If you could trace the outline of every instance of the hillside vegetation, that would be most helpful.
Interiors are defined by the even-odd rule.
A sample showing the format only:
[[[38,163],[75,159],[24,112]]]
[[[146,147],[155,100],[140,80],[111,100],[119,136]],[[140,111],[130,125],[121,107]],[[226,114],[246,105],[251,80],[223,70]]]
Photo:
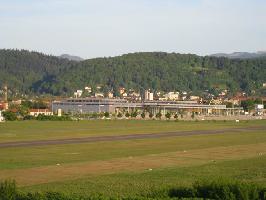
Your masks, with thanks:
[[[102,85],[104,91],[112,90],[116,93],[119,87],[133,88],[139,91],[150,88],[154,90],[160,90],[167,91],[176,90],[180,91],[184,90],[199,93],[205,90],[208,90],[214,93],[223,89],[229,89],[232,94],[238,91],[244,91],[250,94],[255,91],[260,94],[266,91],[262,89],[262,85],[266,80],[266,58],[246,59],[234,59],[210,57],[202,57],[195,55],[157,52],[151,53],[137,53],[109,58],[101,58],[85,60],[80,62],[71,61],[53,56],[50,56],[35,52],[31,52],[23,50],[0,50],[0,87],[7,83],[11,91],[20,93],[35,94],[68,95],[77,89],[81,89],[88,85],[94,88],[98,85]]]

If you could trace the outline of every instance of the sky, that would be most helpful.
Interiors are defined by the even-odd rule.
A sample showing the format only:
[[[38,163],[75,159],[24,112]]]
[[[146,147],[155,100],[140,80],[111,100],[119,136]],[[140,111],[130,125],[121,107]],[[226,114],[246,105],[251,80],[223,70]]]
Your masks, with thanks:
[[[55,55],[68,54],[80,56],[84,58],[105,57],[137,52],[159,51],[183,53],[191,53],[201,55],[207,55],[220,52],[229,53],[238,51],[253,52],[266,50],[266,0],[0,0],[0,49],[25,49]]]

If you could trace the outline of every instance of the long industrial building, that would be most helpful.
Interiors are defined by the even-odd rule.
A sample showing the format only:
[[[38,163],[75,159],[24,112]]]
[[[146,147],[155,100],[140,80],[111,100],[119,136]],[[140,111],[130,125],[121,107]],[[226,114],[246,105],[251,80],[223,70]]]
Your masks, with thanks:
[[[145,111],[150,112],[154,114],[160,112],[164,113],[169,112],[187,113],[194,112],[205,115],[213,114],[220,115],[229,115],[240,114],[243,108],[226,108],[226,105],[210,105],[200,104],[196,101],[155,101],[133,102],[128,102],[127,100],[121,99],[94,98],[93,98],[71,98],[60,101],[56,101],[52,102],[52,110],[55,114],[59,109],[65,113],[78,114],[78,113],[82,114],[97,113],[106,112],[113,113],[124,112],[141,111]]]

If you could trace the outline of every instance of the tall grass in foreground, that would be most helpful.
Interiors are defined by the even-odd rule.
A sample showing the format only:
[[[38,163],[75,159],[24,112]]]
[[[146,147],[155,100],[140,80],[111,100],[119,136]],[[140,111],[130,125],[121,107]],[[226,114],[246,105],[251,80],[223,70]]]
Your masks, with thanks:
[[[180,199],[202,199],[225,200],[266,200],[266,188],[262,188],[257,185],[248,183],[236,182],[225,181],[221,180],[210,182],[197,182],[192,185],[192,187],[183,187],[171,188],[159,191],[153,191],[148,195],[144,196],[128,197],[120,197],[112,198],[99,195],[90,197],[74,196],[67,196],[62,193],[53,192],[37,193],[22,193],[18,191],[16,185],[14,181],[6,181],[0,182],[0,200],[99,200],[150,200],[163,199],[167,200]]]

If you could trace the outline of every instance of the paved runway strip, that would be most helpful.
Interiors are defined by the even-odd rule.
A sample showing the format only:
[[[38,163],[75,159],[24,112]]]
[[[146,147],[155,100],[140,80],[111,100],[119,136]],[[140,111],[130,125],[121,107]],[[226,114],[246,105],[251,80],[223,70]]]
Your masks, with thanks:
[[[188,136],[197,135],[209,135],[220,134],[236,132],[241,132],[261,130],[265,130],[266,133],[266,126],[261,126],[259,127],[253,127],[224,129],[218,130],[209,130],[187,131],[167,132],[159,133],[137,134],[124,135],[104,136],[97,136],[93,137],[75,138],[59,139],[51,140],[40,140],[30,141],[10,142],[0,143],[0,148],[17,147],[25,147],[38,146],[53,145],[68,144],[91,143],[99,142],[118,141],[128,140],[145,139],[167,138],[168,137]]]

